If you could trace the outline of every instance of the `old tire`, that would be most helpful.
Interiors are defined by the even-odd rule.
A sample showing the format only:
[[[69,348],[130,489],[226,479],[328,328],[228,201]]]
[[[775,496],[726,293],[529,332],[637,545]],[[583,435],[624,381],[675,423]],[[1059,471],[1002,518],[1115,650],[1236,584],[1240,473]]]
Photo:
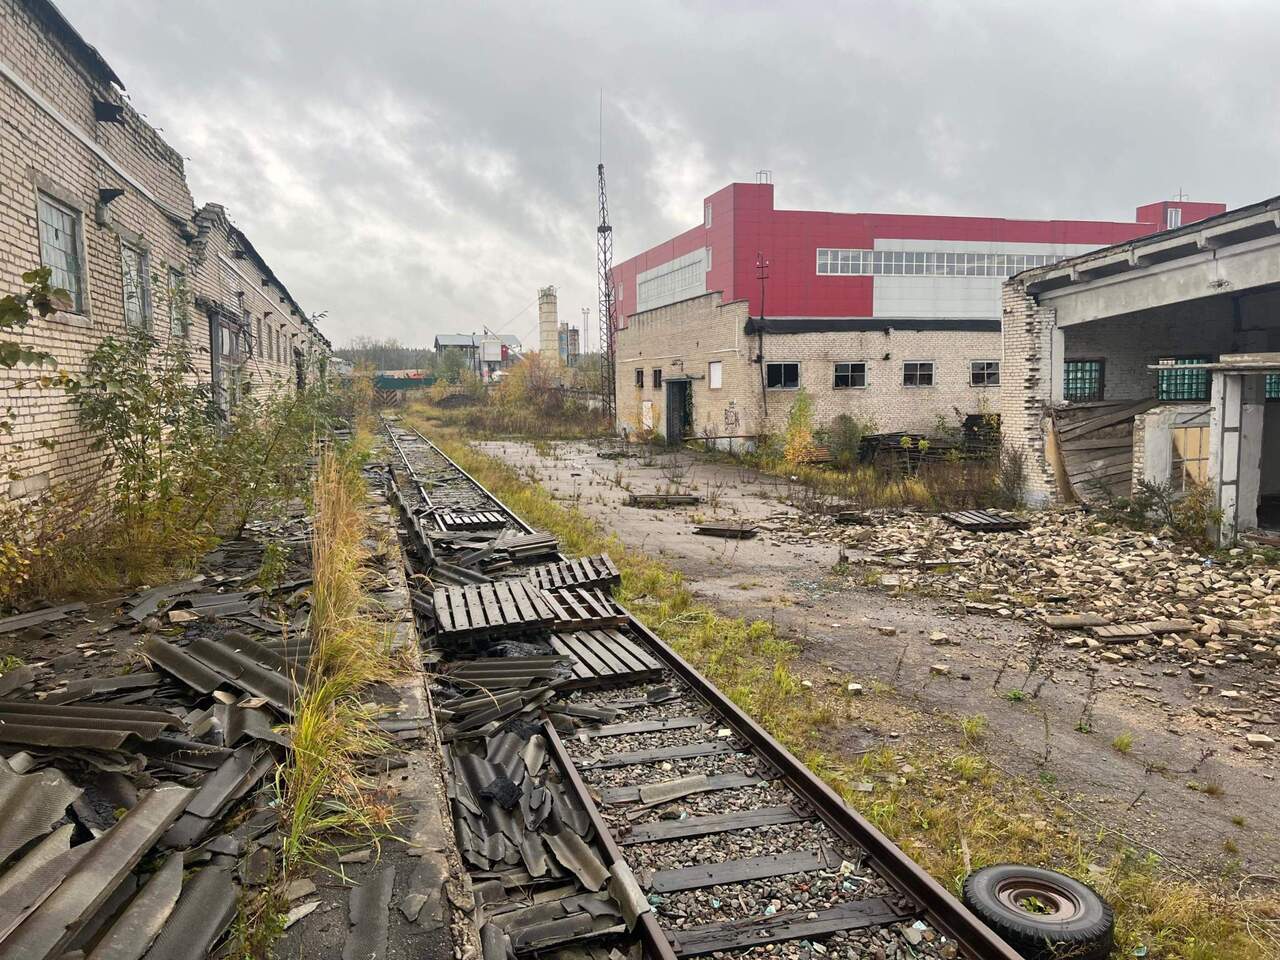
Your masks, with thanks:
[[[963,902],[988,926],[1028,960],[1106,960],[1113,947],[1114,915],[1112,908],[1087,885],[1056,871],[1010,864],[986,867],[969,875],[963,884]]]

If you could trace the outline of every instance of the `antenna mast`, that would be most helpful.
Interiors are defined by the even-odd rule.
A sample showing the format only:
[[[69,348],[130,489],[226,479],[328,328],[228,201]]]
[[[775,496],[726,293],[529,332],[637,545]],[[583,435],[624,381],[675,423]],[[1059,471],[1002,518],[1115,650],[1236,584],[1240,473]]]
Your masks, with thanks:
[[[613,248],[612,229],[609,223],[604,165],[602,161],[598,163],[599,221],[597,236],[600,336],[599,341],[601,374],[600,386],[603,408],[611,425],[616,425],[615,372],[615,349],[616,307],[612,274],[612,258]]]

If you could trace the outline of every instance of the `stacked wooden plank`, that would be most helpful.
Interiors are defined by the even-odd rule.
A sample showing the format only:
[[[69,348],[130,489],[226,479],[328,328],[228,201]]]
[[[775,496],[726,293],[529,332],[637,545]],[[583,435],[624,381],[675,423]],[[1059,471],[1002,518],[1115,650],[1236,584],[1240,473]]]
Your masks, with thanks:
[[[1140,401],[1102,401],[1076,405],[1054,412],[1053,422],[1061,464],[1071,489],[1079,499],[1088,502],[1102,495],[1128,496],[1131,491],[1134,422],[1136,417],[1158,403],[1153,398]]]
[[[620,574],[607,553],[555,563],[544,564],[524,571],[524,576],[541,589],[550,590],[572,586],[610,586],[619,582]]]
[[[609,628],[558,632],[552,635],[551,642],[553,649],[559,654],[572,658],[573,681],[567,686],[582,687],[637,683],[659,678],[663,668],[655,657],[621,629]]]
[[[629,495],[627,503],[631,506],[650,508],[660,508],[676,506],[687,506],[699,504],[701,500],[700,496],[689,494],[633,494]]]
[[[513,560],[523,560],[556,553],[559,548],[558,540],[551,534],[537,532],[521,534],[511,529],[505,529],[494,541],[495,549],[503,551]]]
[[[1023,530],[1029,528],[1029,523],[1003,511],[978,510],[952,512],[941,514],[941,519],[963,530],[974,532],[993,532]]]
[[[627,613],[603,590],[586,587],[568,587],[555,590],[543,591],[542,595],[554,615],[554,630],[559,631],[617,627],[625,625],[628,621]]]
[[[544,631],[550,628],[556,619],[556,614],[547,602],[542,591],[521,580],[511,580],[494,583],[441,587],[434,590],[434,609],[439,636],[447,643],[467,642],[478,639],[488,640]]]

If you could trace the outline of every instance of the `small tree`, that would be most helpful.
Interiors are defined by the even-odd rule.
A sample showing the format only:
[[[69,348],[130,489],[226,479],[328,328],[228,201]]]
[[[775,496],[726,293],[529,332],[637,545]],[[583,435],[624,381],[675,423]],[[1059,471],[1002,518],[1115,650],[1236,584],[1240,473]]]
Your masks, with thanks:
[[[813,461],[818,453],[814,438],[813,400],[807,391],[801,388],[796,394],[788,414],[783,453],[786,461],[793,466]]]

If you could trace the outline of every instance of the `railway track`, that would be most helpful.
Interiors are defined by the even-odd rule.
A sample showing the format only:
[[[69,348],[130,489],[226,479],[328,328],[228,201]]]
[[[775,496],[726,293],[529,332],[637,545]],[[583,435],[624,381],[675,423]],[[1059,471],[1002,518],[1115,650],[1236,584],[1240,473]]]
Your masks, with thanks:
[[[533,530],[418,432],[386,426],[394,456],[389,479],[416,585],[414,608],[427,657],[434,665],[433,697],[459,845],[476,893],[485,959],[545,954],[619,958],[736,957],[956,958],[1018,960],[1017,954],[674,651],[608,596],[617,573],[605,558],[567,558],[550,538]]]

